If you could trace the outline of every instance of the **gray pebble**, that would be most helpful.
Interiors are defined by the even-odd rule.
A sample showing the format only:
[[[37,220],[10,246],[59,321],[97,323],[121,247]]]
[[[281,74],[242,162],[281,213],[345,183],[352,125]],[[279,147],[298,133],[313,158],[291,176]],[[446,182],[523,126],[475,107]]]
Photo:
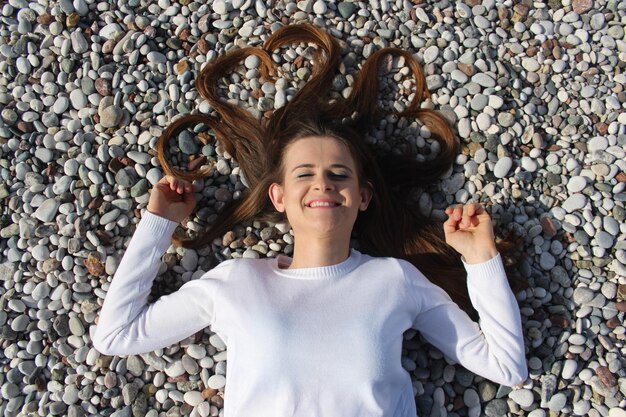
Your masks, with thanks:
[[[532,391],[525,389],[520,389],[514,390],[508,396],[517,404],[523,407],[530,407],[534,401],[534,397]]]
[[[513,163],[512,159],[509,157],[504,157],[500,159],[499,159],[494,168],[494,175],[498,178],[503,178],[508,174],[512,167]]]

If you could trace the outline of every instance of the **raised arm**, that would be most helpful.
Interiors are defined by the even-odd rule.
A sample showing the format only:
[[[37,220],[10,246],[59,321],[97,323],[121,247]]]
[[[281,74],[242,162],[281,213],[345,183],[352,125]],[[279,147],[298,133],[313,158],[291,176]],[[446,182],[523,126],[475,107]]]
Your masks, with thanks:
[[[212,324],[215,316],[214,305],[220,281],[216,278],[227,269],[221,264],[199,279],[187,282],[177,291],[169,295],[161,297],[155,302],[148,305],[147,300],[155,277],[159,269],[161,257],[170,245],[170,238],[178,223],[153,214],[146,210],[134,234],[113,278],[104,302],[92,340],[95,348],[102,353],[110,355],[134,354],[143,353],[167,346],[179,341]]]
[[[479,315],[480,326],[458,307],[442,289],[433,284],[420,272],[409,263],[404,263],[405,275],[412,295],[418,308],[418,313],[414,321],[413,327],[421,332],[425,339],[442,351],[446,355],[474,373],[504,385],[513,386],[524,382],[528,375],[520,315],[515,298],[508,284],[500,256],[496,254],[494,258],[479,264],[464,264],[468,273],[468,291],[473,304]]]

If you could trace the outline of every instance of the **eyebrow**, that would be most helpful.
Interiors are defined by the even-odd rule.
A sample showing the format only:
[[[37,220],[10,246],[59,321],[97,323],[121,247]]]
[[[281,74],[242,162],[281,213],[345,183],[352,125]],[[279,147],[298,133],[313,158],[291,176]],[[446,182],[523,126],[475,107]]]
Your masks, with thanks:
[[[342,168],[352,173],[352,169],[345,165],[341,164],[335,164],[331,165],[331,168]],[[312,164],[301,164],[292,169],[292,172],[300,168],[312,168],[315,166]]]

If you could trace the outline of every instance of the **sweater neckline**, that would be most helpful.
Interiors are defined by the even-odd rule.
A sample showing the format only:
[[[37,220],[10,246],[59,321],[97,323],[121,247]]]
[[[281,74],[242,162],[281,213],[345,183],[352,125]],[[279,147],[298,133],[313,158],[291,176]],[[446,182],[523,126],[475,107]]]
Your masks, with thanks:
[[[337,278],[342,276],[352,271],[360,263],[361,253],[355,249],[351,248],[347,259],[337,264],[326,266],[288,269],[279,267],[279,265],[287,267],[292,263],[292,258],[282,254],[277,255],[271,263],[272,268],[277,275],[289,278],[305,280],[317,280]]]

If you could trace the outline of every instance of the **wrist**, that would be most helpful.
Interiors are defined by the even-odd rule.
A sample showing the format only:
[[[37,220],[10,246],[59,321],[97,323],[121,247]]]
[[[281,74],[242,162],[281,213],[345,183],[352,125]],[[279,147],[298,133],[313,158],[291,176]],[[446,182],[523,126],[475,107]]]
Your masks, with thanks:
[[[180,223],[180,221],[173,219],[166,215],[167,214],[162,213],[158,210],[156,210],[150,207],[146,207],[146,210],[152,214],[158,216],[167,220],[175,222]]]
[[[477,264],[486,262],[492,259],[498,255],[498,250],[494,247],[480,251],[475,251],[468,253],[462,254],[464,261],[469,264]]]

